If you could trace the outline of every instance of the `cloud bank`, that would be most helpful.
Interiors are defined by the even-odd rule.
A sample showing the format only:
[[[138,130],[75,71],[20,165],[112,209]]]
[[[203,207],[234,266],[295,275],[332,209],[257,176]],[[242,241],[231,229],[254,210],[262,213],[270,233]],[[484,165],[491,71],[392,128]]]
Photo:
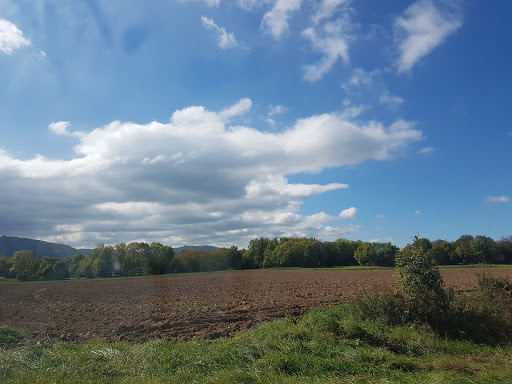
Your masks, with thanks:
[[[325,168],[355,164],[369,159],[381,160],[389,158],[393,153],[422,138],[421,132],[410,122],[399,120],[387,128],[375,120],[364,123],[350,121],[343,113],[330,113],[299,119],[290,129],[277,133],[262,132],[247,126],[236,125],[232,121],[251,110],[251,100],[244,99],[217,113],[199,105],[175,111],[167,124],[155,121],[145,124],[116,121],[88,132],[69,132],[69,122],[50,123],[49,130],[76,142],[74,158],[67,160],[55,160],[38,155],[30,159],[20,159],[0,149],[0,177],[3,181],[0,197],[1,204],[0,233],[9,234],[24,233],[31,236],[78,246],[92,246],[99,242],[112,243],[123,241],[158,241],[175,246],[184,244],[247,245],[250,239],[260,236],[313,236],[324,239],[336,238],[358,230],[357,224],[328,225],[336,220],[354,218],[358,209],[340,206],[340,216],[331,216],[321,212],[308,216],[300,215],[301,203],[307,196],[349,188],[337,180],[325,185],[289,183],[287,176],[301,172],[318,172]]]

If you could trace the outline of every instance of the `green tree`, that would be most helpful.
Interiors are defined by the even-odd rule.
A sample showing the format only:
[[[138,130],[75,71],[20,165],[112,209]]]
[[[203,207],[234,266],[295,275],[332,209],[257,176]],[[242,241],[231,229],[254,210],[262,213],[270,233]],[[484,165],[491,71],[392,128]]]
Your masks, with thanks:
[[[457,261],[466,264],[472,264],[477,262],[476,258],[470,245],[473,239],[474,239],[472,235],[463,235],[455,241],[457,258]]]
[[[33,253],[29,250],[21,250],[14,253],[12,260],[12,271],[18,280],[24,281],[34,279],[39,266],[40,260],[33,257]]]
[[[336,248],[335,258],[334,258],[333,262],[328,264],[330,266],[348,266],[357,264],[357,261],[354,257],[355,252],[362,243],[361,241],[353,241],[341,238],[336,240],[335,240],[334,244]]]
[[[113,257],[114,247],[110,246],[106,246],[103,244],[98,244],[95,248],[92,255],[89,256],[91,265],[92,273],[94,277],[108,277],[112,276],[114,271],[113,264]]]
[[[432,243],[432,247],[429,252],[429,253],[438,265],[443,265],[456,264],[457,262],[456,247],[454,243],[443,240],[437,240]]]
[[[58,258],[43,257],[40,262],[39,267],[36,273],[37,278],[44,280],[51,280],[55,279],[55,268],[54,270],[55,265],[59,262]]]
[[[149,245],[149,252],[145,252],[146,260],[144,270],[145,274],[154,275],[166,274],[170,272],[170,268],[171,262],[174,256],[174,251],[172,247],[163,245],[160,243],[154,242]]]
[[[69,261],[68,273],[70,277],[80,277],[80,263],[84,260],[86,256],[82,254],[76,254],[76,255],[72,257]]]
[[[229,248],[228,259],[228,264],[230,269],[238,270],[242,268],[242,252],[234,245]]]
[[[498,249],[495,242],[492,238],[478,235],[470,243],[470,248],[474,257],[476,262],[481,263],[496,263],[503,262],[503,260],[498,252]]]
[[[359,245],[354,254],[354,258],[357,260],[360,265],[367,266],[378,266],[389,267],[395,265],[395,258],[397,254],[399,249],[395,246],[390,243],[372,243],[366,242]]]
[[[507,237],[502,237],[501,239],[497,244],[498,253],[505,263],[509,264],[512,263],[512,235]]]
[[[12,266],[12,258],[8,258],[4,256],[0,256],[0,277],[10,278],[14,277],[12,274],[11,270]]]
[[[265,238],[257,238],[250,241],[248,248],[243,254],[242,260],[243,268],[246,269],[262,268],[264,263],[265,257],[270,258],[273,256],[271,254],[277,246],[278,242],[276,238],[272,239]]]

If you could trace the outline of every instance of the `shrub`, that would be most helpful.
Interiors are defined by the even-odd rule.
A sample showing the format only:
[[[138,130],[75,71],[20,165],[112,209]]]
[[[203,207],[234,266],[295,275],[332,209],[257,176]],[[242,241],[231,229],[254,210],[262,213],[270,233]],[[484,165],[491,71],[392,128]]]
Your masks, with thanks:
[[[512,284],[504,278],[500,278],[490,277],[483,274],[478,276],[479,287],[478,291],[459,295],[453,306],[452,325],[453,329],[457,331],[461,337],[468,338],[477,342],[494,345],[512,340],[512,299],[510,289]]]
[[[453,291],[444,288],[442,279],[438,269],[424,248],[416,242],[403,250],[397,258],[396,274],[402,289],[402,292],[392,292],[370,295],[355,301],[352,306],[353,313],[362,319],[378,320],[391,325],[405,325],[428,326],[440,335],[468,339],[476,342],[494,345],[512,340],[512,284],[504,278],[496,278],[483,275],[478,276],[479,287],[478,291],[455,296]]]
[[[411,321],[428,324],[434,329],[441,331],[445,330],[448,320],[450,309],[450,304],[453,300],[453,293],[445,289],[443,285],[443,281],[438,268],[435,264],[433,260],[428,254],[428,249],[422,239],[416,239],[412,245],[405,248],[400,253],[396,259],[396,274],[404,294],[408,313]]]

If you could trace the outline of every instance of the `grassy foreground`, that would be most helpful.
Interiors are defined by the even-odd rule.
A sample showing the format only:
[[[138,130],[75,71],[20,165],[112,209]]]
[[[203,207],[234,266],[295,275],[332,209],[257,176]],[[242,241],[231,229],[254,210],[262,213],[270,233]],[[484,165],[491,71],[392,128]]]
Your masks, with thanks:
[[[15,344],[23,335],[6,327],[0,327],[0,383],[232,383],[485,383],[512,382],[512,345],[493,347],[475,344],[468,341],[444,340],[425,328],[393,327],[380,322],[356,319],[348,305],[336,307],[312,310],[297,320],[290,317],[282,320],[264,324],[254,330],[229,338],[213,340],[197,340],[181,343],[154,341],[141,344],[125,343],[109,343],[99,340],[91,341],[84,344],[60,343],[46,347],[25,341]]]

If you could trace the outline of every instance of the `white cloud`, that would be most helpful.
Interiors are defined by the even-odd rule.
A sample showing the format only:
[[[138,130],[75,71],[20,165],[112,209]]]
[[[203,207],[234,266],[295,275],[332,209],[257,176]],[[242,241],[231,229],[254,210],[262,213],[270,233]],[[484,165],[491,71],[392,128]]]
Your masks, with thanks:
[[[326,73],[330,71],[337,61],[341,58],[345,63],[349,63],[348,45],[344,33],[346,26],[346,20],[341,18],[335,22],[325,24],[323,30],[322,36],[319,36],[314,28],[309,28],[303,31],[302,35],[311,41],[313,50],[319,52],[324,55],[316,64],[305,66],[305,70],[304,79],[310,81],[316,81],[322,78]]]
[[[398,68],[398,72],[407,72],[411,70],[416,63],[444,41],[447,37],[461,27],[462,23],[462,18],[456,8],[451,8],[446,2],[436,7],[431,0],[419,0],[404,11],[404,16],[397,18],[394,23],[395,36],[400,54],[396,64]]]
[[[376,217],[378,219],[383,219],[385,216],[382,214],[377,214]]]
[[[84,135],[84,133],[79,131],[74,132],[70,132],[66,129],[70,126],[70,123],[65,121],[58,121],[60,122],[56,122],[49,124],[48,129],[57,135],[64,136],[72,136],[80,138]]]
[[[271,116],[283,114],[287,112],[288,110],[288,108],[281,105],[270,105],[269,107],[269,111],[268,115]]]
[[[212,7],[218,7],[220,4],[220,0],[202,0],[207,6]],[[189,2],[194,0],[178,0],[181,2]]]
[[[356,68],[353,72],[351,77],[347,84],[346,83],[343,87],[346,89],[351,86],[354,87],[364,86],[368,86],[372,85],[374,77],[380,73],[379,69],[371,72],[367,72],[360,68]]]
[[[354,207],[350,207],[350,208],[343,210],[340,212],[339,217],[345,219],[353,218],[355,217],[358,210],[358,209]]]
[[[213,19],[202,16],[201,19],[202,23],[205,28],[213,31],[216,35],[218,42],[219,47],[222,49],[236,48],[240,47],[240,43],[236,39],[233,33],[228,33],[225,28],[217,26],[213,20]]]
[[[421,211],[420,210],[416,210],[415,213],[416,215],[420,215],[421,213]]]
[[[511,199],[508,197],[503,195],[501,196],[490,196],[488,197],[488,201],[494,203],[503,203],[510,202]]]
[[[301,6],[301,0],[275,0],[272,9],[266,12],[263,17],[261,24],[261,28],[266,32],[272,34],[275,38],[279,38],[289,27],[289,23],[288,23],[291,13],[299,10]]]
[[[61,121],[53,123],[52,123],[48,126],[49,130],[53,132],[58,135],[69,135],[71,134],[67,131],[67,127],[71,124],[69,122]]]
[[[346,5],[350,4],[351,0],[322,0],[318,5],[315,13],[312,17],[313,23],[318,24],[321,20],[332,18],[337,8],[342,5]]]
[[[5,54],[10,55],[16,50],[21,48],[25,46],[32,46],[30,39],[25,38],[22,31],[18,29],[16,25],[9,21],[4,19],[0,19],[0,52],[3,52]]]
[[[387,127],[378,122],[355,123],[334,112],[300,119],[287,130],[279,133],[262,132],[247,126],[232,126],[229,122],[233,117],[250,111],[251,99],[243,100],[217,113],[198,106],[175,111],[168,123],[153,122],[142,124],[116,121],[88,132],[68,133],[69,122],[50,123],[49,129],[56,134],[76,137],[80,142],[74,146],[75,156],[68,160],[54,160],[38,155],[30,159],[20,159],[0,149],[1,200],[0,234],[21,234],[42,239],[63,241],[75,246],[93,246],[99,242],[110,243],[135,240],[158,241],[173,245],[208,243],[223,246],[234,244],[245,247],[253,237],[303,236],[330,239],[359,230],[358,226],[330,226],[328,222],[339,220],[340,216],[329,216],[322,212],[307,216],[301,215],[300,207],[304,198],[328,191],[342,191],[349,186],[336,180],[325,185],[315,184],[289,183],[287,175],[358,163],[370,159],[386,159],[405,146],[420,139],[422,135],[411,122],[399,121]],[[341,213],[347,218],[356,212],[354,207]]]
[[[404,103],[405,100],[403,98],[396,96],[391,96],[387,94],[385,94],[380,97],[380,101],[381,103],[392,104],[400,105],[400,104]]]
[[[427,155],[435,151],[437,149],[434,147],[426,147],[421,149],[417,152],[420,154]]]

